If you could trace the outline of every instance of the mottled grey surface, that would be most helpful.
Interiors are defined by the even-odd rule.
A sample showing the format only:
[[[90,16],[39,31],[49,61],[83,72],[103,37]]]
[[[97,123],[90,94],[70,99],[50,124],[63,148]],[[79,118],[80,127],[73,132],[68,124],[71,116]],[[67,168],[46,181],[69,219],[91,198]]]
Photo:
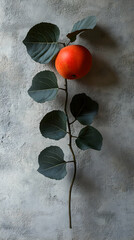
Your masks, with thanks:
[[[0,240],[134,240],[134,126],[134,82],[133,78],[134,58],[134,0],[128,0],[56,0],[0,0],[0,96],[0,136],[1,140],[0,153]],[[58,142],[47,140],[40,135],[38,125],[45,113],[53,109],[62,109],[64,102],[64,93],[59,93],[55,101],[43,104],[37,104],[27,95],[27,90],[31,84],[32,77],[39,71],[43,69],[53,70],[52,65],[44,66],[34,62],[27,54],[25,47],[22,42],[29,28],[39,22],[46,21],[57,24],[61,30],[61,41],[76,21],[88,15],[97,15],[98,24],[94,31],[82,33],[76,42],[87,47],[93,53],[93,66],[91,72],[83,79],[69,82],[69,94],[70,98],[76,93],[85,92],[100,103],[100,112],[93,125],[100,130],[104,138],[103,150],[99,152],[93,150],[84,152],[79,150],[74,146],[77,159],[78,171],[72,197],[72,204],[73,230],[68,229],[68,191],[72,175],[72,166],[68,166],[68,175],[62,181],[50,180],[42,176],[36,171],[38,167],[37,158],[40,151],[51,144],[61,146],[64,151],[67,160],[72,158],[67,145],[68,139],[66,138]],[[76,135],[81,124],[75,123],[72,129]],[[57,74],[60,86],[64,86],[63,79]]]

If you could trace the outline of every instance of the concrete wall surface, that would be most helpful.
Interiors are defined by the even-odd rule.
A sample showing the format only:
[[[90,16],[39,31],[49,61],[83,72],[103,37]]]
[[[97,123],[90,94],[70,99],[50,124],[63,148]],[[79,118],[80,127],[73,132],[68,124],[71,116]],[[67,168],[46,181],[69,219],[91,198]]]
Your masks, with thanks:
[[[134,43],[134,0],[21,0],[0,0],[0,128],[0,136],[1,140],[0,151],[0,240],[134,240],[134,118]],[[69,137],[56,141],[43,138],[39,130],[39,122],[47,112],[56,109],[64,109],[64,92],[59,92],[56,100],[42,104],[37,104],[28,96],[27,91],[35,74],[44,69],[55,71],[60,86],[64,87],[64,80],[56,72],[52,64],[42,65],[33,61],[27,53],[22,41],[31,27],[36,24],[44,21],[57,24],[61,31],[60,40],[63,41],[75,22],[89,15],[95,15],[97,19],[97,25],[95,29],[81,34],[77,39],[76,43],[87,47],[93,55],[93,64],[91,72],[85,77],[79,80],[69,81],[69,102],[74,94],[84,92],[99,103],[100,107],[98,115],[93,124],[102,134],[104,139],[102,151],[87,150],[83,152],[74,145],[74,149],[77,159],[77,175],[72,194],[72,208],[73,230],[68,229],[68,193],[73,171],[73,165],[68,165],[68,174],[63,180],[58,181],[47,178],[37,172],[38,164],[38,155],[42,149],[50,145],[57,145],[63,149],[66,161],[73,159],[67,145]],[[72,128],[74,136],[81,129],[81,125],[75,122]],[[69,119],[73,120],[71,114]]]

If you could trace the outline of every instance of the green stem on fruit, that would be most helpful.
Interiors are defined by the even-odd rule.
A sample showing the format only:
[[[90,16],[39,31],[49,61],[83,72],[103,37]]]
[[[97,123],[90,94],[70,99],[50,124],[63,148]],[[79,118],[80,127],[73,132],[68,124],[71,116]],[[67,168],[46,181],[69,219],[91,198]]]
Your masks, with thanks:
[[[65,105],[64,110],[66,114],[67,118],[68,131],[69,137],[69,144],[68,144],[73,157],[73,161],[70,161],[74,163],[74,172],[72,180],[69,191],[69,227],[72,228],[72,224],[71,209],[71,198],[72,188],[75,180],[76,174],[76,159],[72,146],[72,137],[76,137],[74,136],[72,136],[71,132],[70,121],[69,123],[69,118],[67,110],[68,96],[68,92],[67,79],[65,79],[65,93],[66,91]]]

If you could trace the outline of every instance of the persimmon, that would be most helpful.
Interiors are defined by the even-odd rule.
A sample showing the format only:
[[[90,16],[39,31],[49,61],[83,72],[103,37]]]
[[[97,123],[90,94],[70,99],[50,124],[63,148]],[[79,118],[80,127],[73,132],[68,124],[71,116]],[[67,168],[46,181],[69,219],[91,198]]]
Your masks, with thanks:
[[[69,45],[71,46],[67,46],[61,49],[58,54],[55,61],[55,65],[56,69],[61,76],[67,79],[77,79],[81,78],[87,74],[90,71],[92,63],[92,56],[88,49],[83,46],[79,45]]]

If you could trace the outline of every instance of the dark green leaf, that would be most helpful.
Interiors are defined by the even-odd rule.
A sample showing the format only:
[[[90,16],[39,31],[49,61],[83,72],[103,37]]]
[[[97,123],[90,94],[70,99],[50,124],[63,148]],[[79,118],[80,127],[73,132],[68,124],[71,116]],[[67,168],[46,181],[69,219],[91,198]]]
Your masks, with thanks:
[[[83,94],[78,94],[74,96],[70,104],[71,113],[72,113],[76,120],[78,120],[81,124],[85,125],[89,125],[93,122],[94,118],[96,115],[98,111],[99,105],[98,107],[98,103],[94,101],[89,97],[86,94],[82,93]]]
[[[103,139],[101,134],[100,134],[98,130],[90,126],[88,126],[84,128],[80,131],[78,138],[76,140],[76,144],[80,149],[85,150],[89,149],[90,148],[97,150],[101,150],[102,143]]]
[[[58,140],[62,138],[66,135],[66,128],[67,118],[64,112],[63,111],[55,110],[54,111],[47,113],[41,121],[40,124],[40,130],[42,134],[44,137],[56,140]]]
[[[58,91],[57,79],[54,73],[50,71],[43,71],[38,73],[37,73],[33,79],[32,84],[32,85],[28,91],[28,93],[33,100],[39,103],[43,103],[47,101],[53,100],[56,96]]]
[[[60,32],[59,28],[55,25],[50,23],[43,22],[41,23],[36,25],[30,29],[26,37],[23,41],[27,49],[28,54],[29,54],[34,61],[44,64],[45,63],[49,63],[59,50],[58,40],[59,38]]]
[[[64,154],[61,148],[60,148],[56,146],[52,146],[48,147],[41,152],[38,159],[39,165],[39,167],[38,172],[49,178],[59,180],[65,177],[67,173],[66,170],[66,162],[64,160]]]
[[[94,16],[88,16],[87,18],[81,19],[83,20],[76,22],[78,23],[75,23],[72,29],[71,33],[68,33],[67,36],[70,40],[72,42],[74,42],[76,40],[76,36],[80,33],[87,30],[92,29],[95,27],[96,23],[96,17]]]

